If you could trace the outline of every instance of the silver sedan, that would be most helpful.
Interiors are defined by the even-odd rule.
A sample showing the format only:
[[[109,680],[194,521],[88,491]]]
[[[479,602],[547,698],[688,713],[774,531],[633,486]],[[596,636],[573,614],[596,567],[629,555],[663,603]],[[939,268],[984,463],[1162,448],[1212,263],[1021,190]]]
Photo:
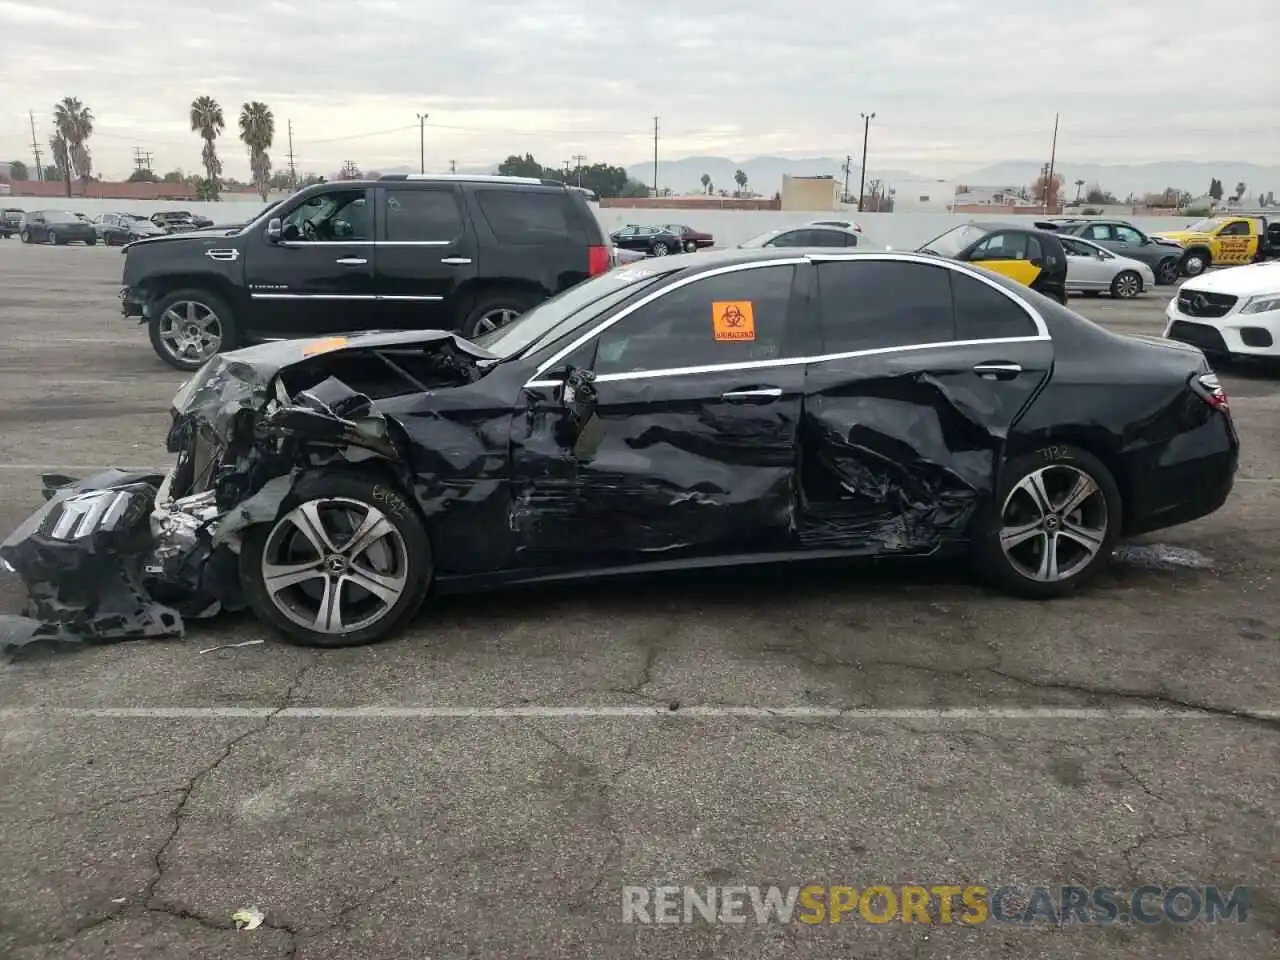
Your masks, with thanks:
[[[1059,237],[1066,252],[1068,269],[1066,287],[1068,292],[1095,295],[1105,292],[1116,298],[1133,298],[1155,286],[1156,280],[1151,267],[1139,261],[1124,257],[1082,238],[1063,235]]]

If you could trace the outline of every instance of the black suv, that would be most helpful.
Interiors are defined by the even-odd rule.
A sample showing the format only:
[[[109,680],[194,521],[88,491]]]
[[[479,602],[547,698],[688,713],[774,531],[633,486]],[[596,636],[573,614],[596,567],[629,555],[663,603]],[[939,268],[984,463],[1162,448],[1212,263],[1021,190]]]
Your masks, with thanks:
[[[305,188],[242,228],[204,230],[137,241],[125,248],[123,313],[147,323],[156,354],[178,370],[195,370],[215,353],[252,341],[379,329],[445,329],[470,338],[498,328],[532,306],[613,266],[611,247],[582,195],[557,181],[515,177],[402,175],[371,181],[328,182]]]
[[[13,208],[1,208],[0,213],[0,238],[6,239],[19,233],[25,212],[21,209]]]

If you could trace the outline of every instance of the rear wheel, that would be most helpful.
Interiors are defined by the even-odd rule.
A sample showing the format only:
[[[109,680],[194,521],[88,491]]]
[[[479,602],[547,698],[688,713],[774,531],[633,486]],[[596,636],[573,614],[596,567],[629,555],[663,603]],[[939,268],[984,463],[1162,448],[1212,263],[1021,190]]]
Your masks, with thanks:
[[[653,244],[651,250],[652,255],[657,257],[666,256],[669,252],[669,247],[664,241],[658,241]]]
[[[1113,298],[1128,299],[1135,297],[1142,292],[1142,284],[1140,276],[1135,271],[1123,271],[1112,280],[1110,291]]]
[[[687,241],[684,246],[685,251],[691,253],[696,252],[698,249],[697,243],[694,241]]]
[[[1005,466],[1003,482],[996,498],[980,511],[973,548],[978,569],[994,584],[1010,592],[1031,598],[1046,599],[1070,593],[1096,576],[1107,566],[1122,523],[1122,505],[1117,483],[1101,461],[1083,449],[1060,444],[1012,458]]]
[[[61,245],[62,242],[58,236],[56,230],[50,229],[47,234],[46,239],[49,244],[56,245]]]
[[[515,291],[501,291],[493,294],[482,295],[463,320],[459,328],[460,335],[468,340],[497,330],[511,322],[531,307],[534,299],[527,294]]]
[[[388,639],[416,614],[425,598],[434,572],[429,539],[420,517],[397,489],[378,479],[350,472],[330,471],[304,477],[282,504],[277,520],[249,528],[240,551],[240,578],[246,598],[257,616],[279,629],[290,642],[315,647],[348,647]]]

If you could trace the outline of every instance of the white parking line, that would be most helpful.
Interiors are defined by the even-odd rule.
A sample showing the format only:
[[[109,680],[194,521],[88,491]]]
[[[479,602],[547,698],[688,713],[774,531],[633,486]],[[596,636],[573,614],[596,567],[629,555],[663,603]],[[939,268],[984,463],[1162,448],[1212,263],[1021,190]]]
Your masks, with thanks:
[[[714,718],[876,720],[1004,720],[1151,721],[1177,719],[1223,719],[1217,715],[1201,711],[1151,707],[1114,708],[1054,707],[869,708],[682,706],[677,709],[661,706],[463,707],[434,707],[424,706],[288,707],[282,710],[271,707],[73,707],[35,706],[0,708],[0,721],[27,719],[187,719],[194,720],[260,718],[338,720],[561,719],[617,719],[666,717],[691,719]],[[1242,712],[1255,717],[1280,720],[1280,710],[1248,710]]]

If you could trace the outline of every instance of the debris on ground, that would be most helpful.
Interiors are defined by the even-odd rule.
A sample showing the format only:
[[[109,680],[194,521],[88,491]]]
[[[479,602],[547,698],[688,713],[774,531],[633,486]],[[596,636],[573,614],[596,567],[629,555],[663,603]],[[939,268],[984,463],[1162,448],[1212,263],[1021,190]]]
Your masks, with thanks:
[[[262,925],[266,915],[257,909],[251,907],[238,910],[232,914],[232,919],[238,930],[253,930]]]

